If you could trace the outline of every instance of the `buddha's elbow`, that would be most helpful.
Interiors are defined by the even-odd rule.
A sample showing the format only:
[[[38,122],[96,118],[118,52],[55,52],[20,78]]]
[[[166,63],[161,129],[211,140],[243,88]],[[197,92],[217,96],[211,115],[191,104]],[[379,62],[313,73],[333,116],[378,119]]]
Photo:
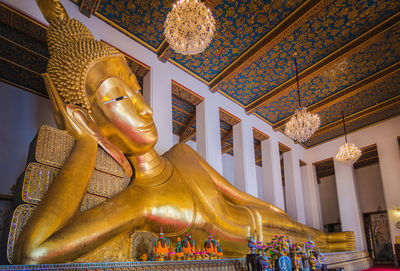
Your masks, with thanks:
[[[47,259],[49,255],[48,251],[44,248],[39,247],[37,248],[33,248],[21,247],[16,250],[15,259],[15,264],[25,264],[23,265],[30,264],[41,264],[45,263],[45,259]]]

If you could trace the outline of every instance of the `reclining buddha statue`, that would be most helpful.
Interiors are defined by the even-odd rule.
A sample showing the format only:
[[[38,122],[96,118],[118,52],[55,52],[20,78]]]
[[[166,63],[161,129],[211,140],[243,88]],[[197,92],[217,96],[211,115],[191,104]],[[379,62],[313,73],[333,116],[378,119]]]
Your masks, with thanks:
[[[70,18],[58,0],[37,0],[38,5],[50,25],[48,29],[48,43],[50,55],[47,71],[43,76],[53,108],[57,125],[75,138],[75,146],[68,159],[20,234],[16,246],[15,264],[59,263],[75,261],[86,255],[91,255],[90,261],[100,261],[95,252],[105,248],[110,252],[120,253],[119,248],[113,240],[141,231],[158,232],[161,226],[167,237],[177,237],[187,231],[198,241],[206,240],[210,232],[219,239],[226,257],[242,257],[248,252],[247,243],[251,232],[258,241],[269,240],[277,234],[288,236],[296,242],[305,242],[310,236],[323,251],[338,251],[355,250],[354,233],[348,232],[327,234],[294,221],[281,209],[237,189],[228,182],[191,148],[184,144],[177,144],[160,157],[153,148],[157,141],[157,133],[152,117],[152,110],[143,99],[136,79],[120,52],[107,44],[95,40],[89,30],[78,21]],[[99,205],[88,210],[80,212],[79,207],[88,188],[89,180],[94,169],[96,150],[99,143],[123,168],[128,176],[132,176],[130,184],[118,194]]]

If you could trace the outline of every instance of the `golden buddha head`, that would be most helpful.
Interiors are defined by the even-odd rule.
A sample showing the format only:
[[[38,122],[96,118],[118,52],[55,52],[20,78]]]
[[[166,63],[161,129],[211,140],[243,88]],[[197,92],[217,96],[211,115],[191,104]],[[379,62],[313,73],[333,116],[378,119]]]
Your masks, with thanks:
[[[157,132],[152,117],[153,111],[145,102],[140,92],[140,86],[122,54],[110,45],[95,40],[89,30],[77,20],[66,18],[50,20],[50,26],[48,32],[48,43],[51,57],[48,64],[47,71],[54,86],[53,94],[48,86],[50,96],[59,96],[64,105],[57,104],[54,98],[51,98],[52,103],[57,119],[66,119],[59,114],[69,114],[68,120],[74,122],[76,126],[98,137],[99,142],[117,161],[124,158],[116,158],[114,153],[119,151],[126,155],[139,155],[145,153],[154,146],[157,140]],[[68,110],[57,108],[65,106]]]

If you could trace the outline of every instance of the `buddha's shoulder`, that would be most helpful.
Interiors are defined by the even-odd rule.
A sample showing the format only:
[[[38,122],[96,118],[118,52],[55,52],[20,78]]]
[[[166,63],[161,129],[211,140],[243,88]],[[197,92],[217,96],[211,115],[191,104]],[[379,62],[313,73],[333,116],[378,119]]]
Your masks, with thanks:
[[[183,160],[187,161],[192,160],[202,160],[201,156],[192,148],[186,144],[182,143],[177,143],[179,144],[174,145],[170,150],[166,152],[163,156],[170,159],[177,160]]]
[[[197,152],[192,148],[188,145],[183,143],[176,143],[171,149],[165,153],[165,155],[176,154],[176,153],[190,155],[196,154],[197,156]]]

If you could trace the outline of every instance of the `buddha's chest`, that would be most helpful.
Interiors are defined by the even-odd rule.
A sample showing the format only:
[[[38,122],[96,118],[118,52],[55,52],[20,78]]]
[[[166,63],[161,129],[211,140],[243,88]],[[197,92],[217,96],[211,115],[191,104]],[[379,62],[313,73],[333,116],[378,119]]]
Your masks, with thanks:
[[[186,231],[193,223],[196,217],[196,206],[194,202],[194,199],[190,191],[176,175],[172,175],[168,181],[163,184],[152,187],[146,188],[142,191],[145,196],[142,200],[146,201],[148,207],[147,207],[145,212],[146,220],[146,229],[155,232],[159,232],[161,226],[163,229],[164,233],[170,233],[172,234]]]

